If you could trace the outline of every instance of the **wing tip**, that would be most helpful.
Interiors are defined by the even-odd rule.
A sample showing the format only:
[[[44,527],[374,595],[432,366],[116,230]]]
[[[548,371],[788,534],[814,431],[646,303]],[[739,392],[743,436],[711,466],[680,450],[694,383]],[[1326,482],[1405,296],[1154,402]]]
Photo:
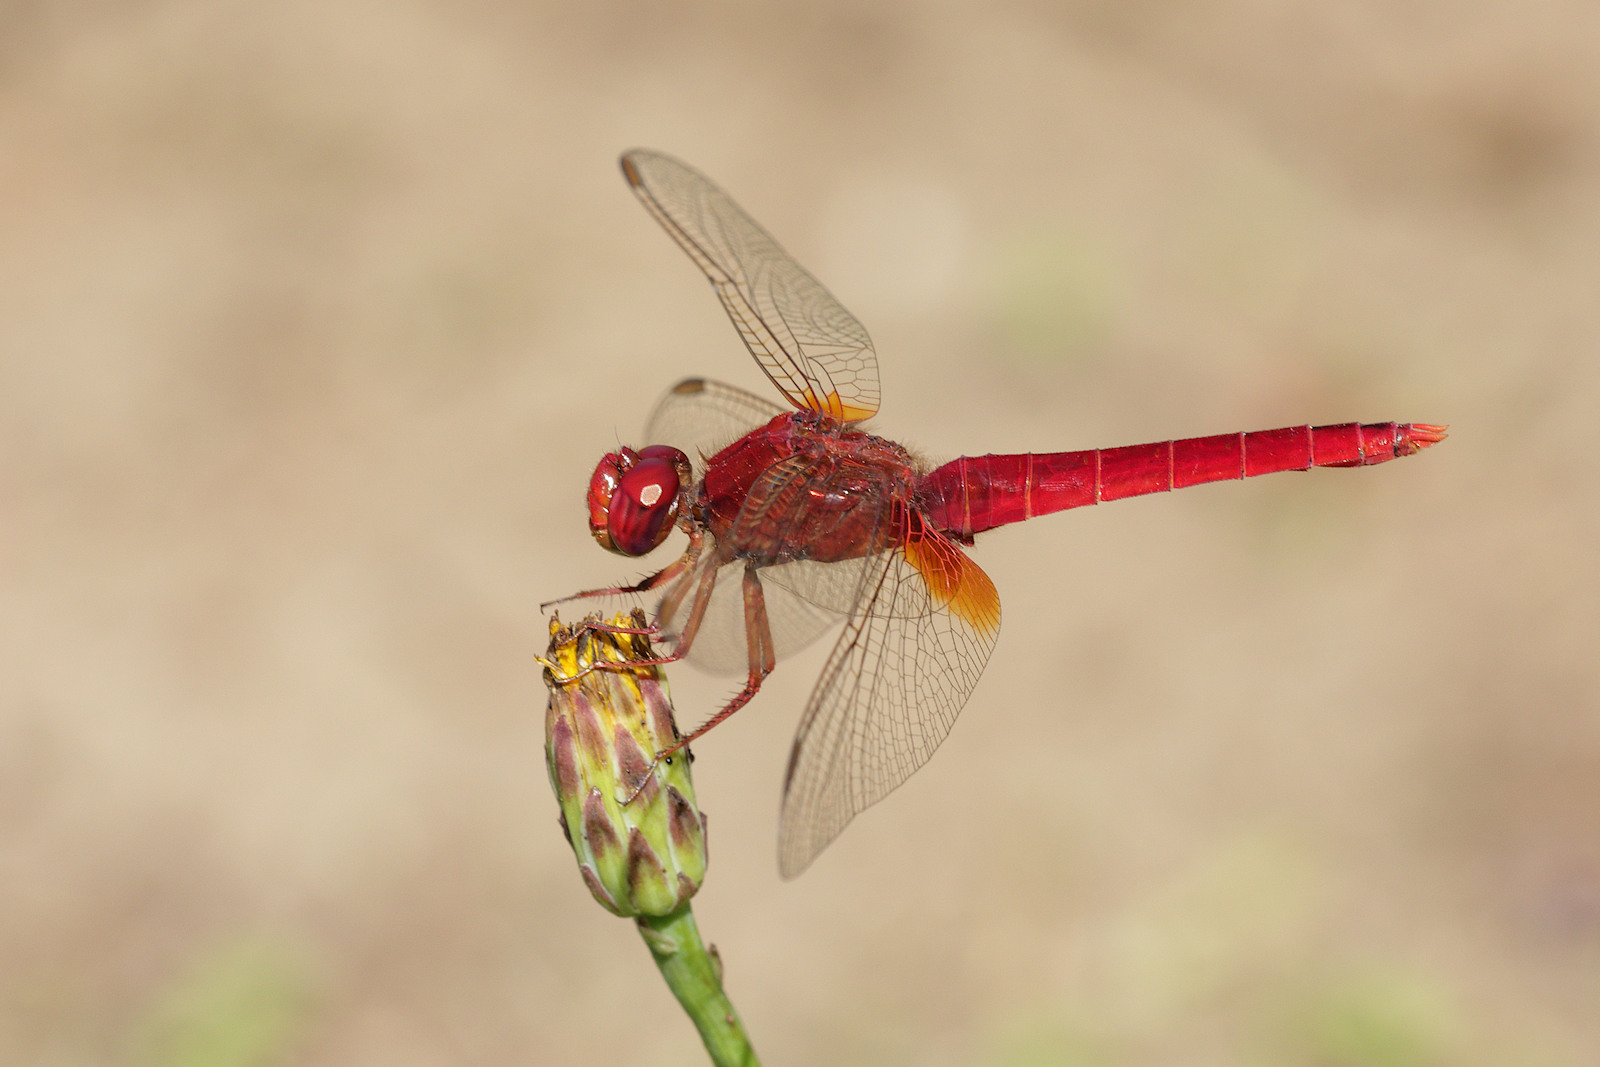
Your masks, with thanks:
[[[781,880],[791,881],[797,878],[809,868],[837,835],[837,833],[820,843],[812,841],[805,842],[787,839],[787,829],[781,826],[778,844],[778,868]]]
[[[638,189],[642,187],[643,181],[637,168],[636,159],[645,154],[645,150],[635,149],[624,153],[620,158],[619,163],[625,179],[631,187]]]
[[[799,877],[810,865],[813,858],[793,859],[785,854],[780,850],[778,861],[778,866],[780,877],[783,881],[791,881]]]

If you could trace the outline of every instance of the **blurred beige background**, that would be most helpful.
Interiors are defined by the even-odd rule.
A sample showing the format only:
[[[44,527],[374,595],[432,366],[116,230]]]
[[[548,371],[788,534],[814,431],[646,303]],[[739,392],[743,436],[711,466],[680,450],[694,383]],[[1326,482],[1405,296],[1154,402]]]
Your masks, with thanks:
[[[929,455],[1092,447],[1297,423],[1395,419],[1451,423],[1449,442],[1401,464],[1217,485],[1053,517],[985,536],[973,553],[1001,590],[1007,622],[989,671],[940,755],[790,885],[775,876],[775,813],[788,740],[824,650],[784,663],[755,704],[696,746],[714,865],[696,909],[768,1065],[1580,1065],[1600,1062],[1600,488],[1594,472],[1600,392],[1600,16],[1592,3],[855,3],[651,6],[151,0],[141,4],[13,3],[0,17],[0,1063],[38,1065],[701,1064],[704,1055],[630,926],[592,904],[559,834],[542,763],[541,600],[641,573],[589,541],[581,499],[595,457],[636,434],[663,389],[694,372],[767,389],[702,279],[627,193],[614,158],[637,144],[677,153],[723,184],[869,326],[882,359],[884,432]],[[733,685],[683,668],[672,676],[684,718],[703,718]]]

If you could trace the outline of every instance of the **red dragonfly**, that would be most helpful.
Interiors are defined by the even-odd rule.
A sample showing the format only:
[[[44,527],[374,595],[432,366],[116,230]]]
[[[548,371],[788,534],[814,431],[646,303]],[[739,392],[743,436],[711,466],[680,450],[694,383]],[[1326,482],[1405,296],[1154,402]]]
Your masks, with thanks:
[[[878,362],[866,329],[727,195],[699,172],[661,153],[634,150],[621,158],[622,173],[647,209],[706,275],[746,345],[792,411],[729,385],[696,378],[678,383],[660,403],[647,428],[648,448],[620,448],[600,460],[588,491],[591,533],[604,548],[632,557],[649,553],[676,527],[689,537],[682,557],[634,585],[581,593],[572,598],[658,591],[662,596],[649,632],[672,645],[662,663],[683,659],[747,672],[745,685],[729,703],[660,759],[697,738],[748,702],[782,656],[842,620],[844,625],[799,723],[785,775],[779,834],[779,869],[786,879],[801,873],[856,815],[904,782],[942,743],[982,673],[999,633],[1000,601],[990,578],[961,550],[984,530],[1065,509],[1208,482],[1318,466],[1364,466],[1407,456],[1444,438],[1444,426],[1393,423],[1302,426],[1087,451],[962,457],[930,470],[900,445],[859,429],[879,408]]]

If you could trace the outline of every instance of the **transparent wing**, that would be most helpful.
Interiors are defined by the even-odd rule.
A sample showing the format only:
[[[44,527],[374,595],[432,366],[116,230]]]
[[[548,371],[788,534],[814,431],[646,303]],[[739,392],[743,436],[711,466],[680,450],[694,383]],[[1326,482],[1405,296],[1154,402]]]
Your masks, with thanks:
[[[876,554],[864,576],[859,602],[834,648],[799,724],[786,774],[779,829],[779,866],[785,879],[799,875],[854,817],[903,783],[944,740],[986,665],[999,631],[999,601],[987,576],[951,542],[913,522],[905,547]]]
[[[879,379],[875,353],[867,331],[823,286],[788,255],[750,216],[705,176],[671,157],[637,149],[621,157],[623,173],[642,202],[708,277],[746,345],[773,382],[794,407],[818,411],[844,421],[860,421],[871,417],[879,407]]]
[[[708,609],[686,659],[696,666],[712,673],[728,675],[745,675],[749,666],[749,641],[745,623],[741,585],[745,561],[735,560],[719,567]],[[774,572],[782,572],[788,565],[761,569],[767,615],[776,659],[780,661],[809,645],[830,628],[847,618],[844,613],[819,605],[773,580]]]
[[[762,569],[761,576],[764,584],[769,590],[775,587],[783,589],[841,620],[849,615],[859,600],[864,581],[876,565],[875,556],[864,557],[836,562],[796,561]]]
[[[696,480],[703,476],[706,459],[752,430],[765,424],[786,411],[774,403],[733,386],[705,379],[691,378],[677,383],[658,403],[647,425],[643,444],[676,446],[690,458]]]

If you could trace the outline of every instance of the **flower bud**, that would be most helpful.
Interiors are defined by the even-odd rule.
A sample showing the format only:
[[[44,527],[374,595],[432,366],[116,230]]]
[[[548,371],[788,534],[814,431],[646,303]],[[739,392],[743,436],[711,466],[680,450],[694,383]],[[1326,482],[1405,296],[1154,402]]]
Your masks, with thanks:
[[[620,916],[667,916],[685,905],[702,883],[706,865],[705,819],[696,808],[687,748],[656,763],[655,756],[678,742],[667,685],[658,666],[600,667],[653,658],[649,643],[644,635],[611,633],[584,626],[563,627],[553,616],[544,674],[550,693],[546,719],[546,757],[551,783],[560,805],[560,821],[590,891],[601,904]],[[646,625],[642,612],[616,615],[611,625],[642,630]]]

